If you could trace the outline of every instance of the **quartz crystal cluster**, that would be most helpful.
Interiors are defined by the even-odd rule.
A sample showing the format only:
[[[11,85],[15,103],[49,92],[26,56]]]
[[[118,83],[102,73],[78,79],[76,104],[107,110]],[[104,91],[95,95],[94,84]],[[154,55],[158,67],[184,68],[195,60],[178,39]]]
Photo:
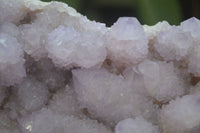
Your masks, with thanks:
[[[48,3],[37,0],[0,0],[0,133],[200,133],[200,20],[193,18],[183,21],[179,26],[171,25],[167,21],[160,22],[153,26],[141,25],[139,21],[133,17],[121,17],[109,28],[104,24],[89,20],[84,16],[78,13],[74,9],[63,3],[54,1]]]

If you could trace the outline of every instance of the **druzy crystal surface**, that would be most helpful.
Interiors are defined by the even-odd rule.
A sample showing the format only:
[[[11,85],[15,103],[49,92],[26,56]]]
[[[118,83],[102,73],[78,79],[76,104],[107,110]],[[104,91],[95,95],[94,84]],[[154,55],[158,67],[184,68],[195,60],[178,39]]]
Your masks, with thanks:
[[[200,133],[200,20],[194,17],[184,21],[177,26],[171,25],[166,21],[158,22],[155,26],[141,25],[137,18],[131,17],[121,17],[109,28],[104,24],[89,20],[87,17],[77,13],[74,9],[63,3],[59,2],[42,2],[38,0],[0,0],[0,115],[0,133]]]

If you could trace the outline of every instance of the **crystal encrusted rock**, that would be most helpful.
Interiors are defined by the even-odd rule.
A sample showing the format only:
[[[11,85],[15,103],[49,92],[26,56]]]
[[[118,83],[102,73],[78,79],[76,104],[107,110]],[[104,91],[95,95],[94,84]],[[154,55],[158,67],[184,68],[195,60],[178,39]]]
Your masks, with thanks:
[[[0,0],[0,133],[200,133],[200,86],[200,20],[194,17],[180,23],[180,25],[171,25],[166,21],[158,22],[155,26],[141,25],[137,18],[131,17],[121,17],[109,28],[105,24],[89,20],[86,16],[79,14],[76,10],[61,2],[42,2],[38,0]]]

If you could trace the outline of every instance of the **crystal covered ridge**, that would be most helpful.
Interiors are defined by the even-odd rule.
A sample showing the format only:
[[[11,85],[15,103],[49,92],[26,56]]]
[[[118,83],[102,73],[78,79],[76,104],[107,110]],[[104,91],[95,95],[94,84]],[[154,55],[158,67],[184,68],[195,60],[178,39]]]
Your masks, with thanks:
[[[79,14],[76,10],[61,2],[43,2],[39,0],[0,0],[0,133],[200,133],[200,24],[200,20],[194,17],[180,23],[180,25],[171,25],[166,21],[159,22],[154,26],[143,25],[134,17],[121,17],[109,28],[105,24],[90,20],[85,16]]]

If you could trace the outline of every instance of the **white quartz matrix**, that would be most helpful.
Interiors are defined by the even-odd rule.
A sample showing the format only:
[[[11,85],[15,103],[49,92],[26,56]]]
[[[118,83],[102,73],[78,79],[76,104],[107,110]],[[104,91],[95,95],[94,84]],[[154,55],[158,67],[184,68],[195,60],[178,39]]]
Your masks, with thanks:
[[[0,0],[0,133],[200,133],[200,20],[194,17],[180,23],[180,25],[170,25],[167,21],[158,22],[155,26],[141,25],[137,18],[131,17],[121,17],[109,28],[105,24],[89,20],[87,17],[76,12],[76,10],[61,2],[42,2],[38,0]]]

